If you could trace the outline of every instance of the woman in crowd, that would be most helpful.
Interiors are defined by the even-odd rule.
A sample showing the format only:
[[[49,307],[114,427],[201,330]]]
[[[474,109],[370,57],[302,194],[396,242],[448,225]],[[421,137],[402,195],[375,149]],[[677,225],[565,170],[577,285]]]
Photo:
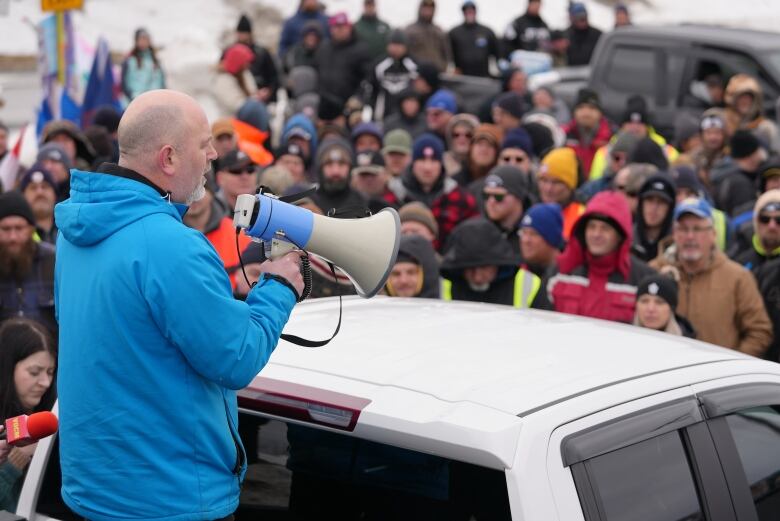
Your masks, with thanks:
[[[135,31],[134,47],[122,65],[122,89],[129,102],[146,91],[165,88],[165,76],[154,49],[151,44],[149,33],[144,28],[140,28]]]
[[[660,274],[653,274],[643,279],[637,289],[637,298],[634,325],[665,332],[675,335],[695,338],[696,336],[692,326],[687,320],[675,313],[678,300],[678,284],[671,276]]]
[[[56,399],[55,370],[56,350],[53,338],[46,328],[33,320],[15,318],[5,321],[0,328],[0,418],[4,419],[51,409]],[[23,447],[13,447],[8,454],[7,460],[0,465],[0,510],[15,511],[23,480],[23,476],[32,458],[37,443]]]

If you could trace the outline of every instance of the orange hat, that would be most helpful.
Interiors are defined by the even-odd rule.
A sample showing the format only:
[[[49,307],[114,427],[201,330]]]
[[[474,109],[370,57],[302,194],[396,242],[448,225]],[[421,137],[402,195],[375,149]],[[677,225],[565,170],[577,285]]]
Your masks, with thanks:
[[[568,187],[573,190],[577,187],[578,179],[578,164],[576,154],[572,148],[565,147],[555,149],[550,152],[543,158],[538,175],[541,176],[545,175],[556,179],[564,183]]]
[[[230,135],[231,137],[235,135],[235,131],[230,118],[222,118],[217,120],[213,123],[211,128],[212,136],[216,139],[223,135]]]
[[[498,149],[502,143],[504,134],[502,129],[496,125],[492,124],[481,124],[474,130],[473,143],[480,139],[487,139],[492,145]]]

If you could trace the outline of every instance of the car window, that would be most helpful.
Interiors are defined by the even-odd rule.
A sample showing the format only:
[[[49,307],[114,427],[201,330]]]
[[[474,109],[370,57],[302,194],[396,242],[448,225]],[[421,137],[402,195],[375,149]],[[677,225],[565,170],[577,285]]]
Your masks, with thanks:
[[[240,431],[248,454],[249,464],[236,517],[238,521],[245,519],[332,519],[353,520],[459,519],[494,520],[511,519],[505,474],[500,470],[489,469],[324,430],[243,414],[239,418]]]
[[[681,520],[690,521],[704,519],[697,489],[684,443],[678,430],[595,457],[586,461],[585,466],[602,515],[602,519],[644,521]]]
[[[622,46],[617,46],[613,52],[606,75],[605,81],[610,87],[620,91],[635,94],[655,95],[656,53],[652,49]]]
[[[777,407],[758,407],[727,416],[726,420],[734,440],[747,479],[758,516],[760,521],[777,520],[777,512],[780,512],[780,414]]]

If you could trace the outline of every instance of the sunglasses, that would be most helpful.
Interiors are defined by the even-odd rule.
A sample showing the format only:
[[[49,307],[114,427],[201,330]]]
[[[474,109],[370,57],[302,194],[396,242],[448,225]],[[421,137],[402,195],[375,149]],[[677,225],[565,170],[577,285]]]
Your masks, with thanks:
[[[626,158],[626,156],[622,154],[612,154],[612,156],[611,156],[614,161],[619,162],[624,161]]]
[[[243,167],[231,168],[227,170],[230,174],[234,175],[249,174],[254,174],[255,172],[254,168],[249,166],[245,167]]]
[[[780,215],[770,216],[769,215],[759,214],[758,219],[759,222],[764,225],[768,225],[772,220],[778,226],[780,226]]]
[[[501,203],[505,198],[507,194],[501,194],[489,193],[483,192],[483,197],[485,201],[488,201],[491,197],[495,199],[496,202]]]
[[[453,138],[460,138],[464,137],[470,139],[472,139],[473,135],[472,133],[468,132],[453,132]]]
[[[520,163],[518,164],[524,163],[527,159],[523,156],[507,155],[503,155],[499,158],[504,162],[509,162]]]

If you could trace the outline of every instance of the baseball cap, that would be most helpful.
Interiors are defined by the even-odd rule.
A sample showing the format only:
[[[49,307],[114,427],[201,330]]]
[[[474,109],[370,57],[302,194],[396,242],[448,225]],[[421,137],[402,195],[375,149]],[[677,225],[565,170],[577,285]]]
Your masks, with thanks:
[[[364,173],[376,175],[381,174],[385,166],[384,158],[380,152],[372,151],[364,151],[357,154],[355,160],[355,165],[352,170],[352,174],[360,174]]]
[[[704,219],[712,220],[712,208],[706,200],[698,198],[686,198],[676,206],[674,213],[674,220],[677,221],[685,214],[691,214]]]
[[[232,171],[241,169],[250,166],[256,166],[253,161],[246,153],[239,149],[234,149],[223,157],[217,160],[217,164],[215,168],[216,171]]]

